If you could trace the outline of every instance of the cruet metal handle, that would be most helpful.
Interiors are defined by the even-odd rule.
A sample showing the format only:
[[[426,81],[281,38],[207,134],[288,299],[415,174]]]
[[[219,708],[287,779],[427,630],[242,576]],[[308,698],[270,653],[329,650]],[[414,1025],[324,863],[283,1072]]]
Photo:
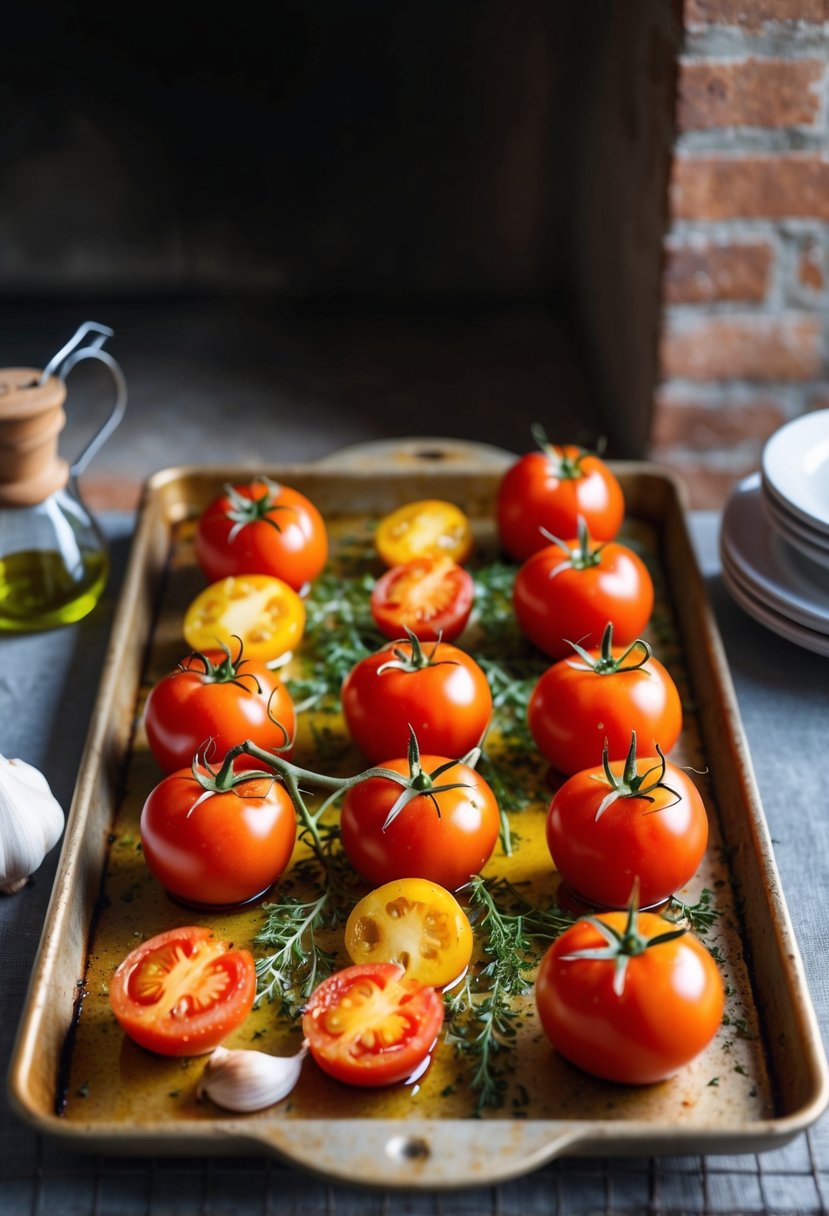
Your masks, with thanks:
[[[81,325],[73,336],[52,358],[44,369],[39,379],[41,385],[52,374],[63,380],[80,361],[91,359],[103,363],[109,370],[115,385],[115,398],[110,414],[82,451],[70,468],[72,477],[76,477],[83,472],[89,463],[120,423],[126,409],[127,399],[126,381],[118,362],[102,347],[106,340],[114,334],[112,329],[96,322],[86,321]],[[89,334],[94,335],[86,346],[80,345]]]

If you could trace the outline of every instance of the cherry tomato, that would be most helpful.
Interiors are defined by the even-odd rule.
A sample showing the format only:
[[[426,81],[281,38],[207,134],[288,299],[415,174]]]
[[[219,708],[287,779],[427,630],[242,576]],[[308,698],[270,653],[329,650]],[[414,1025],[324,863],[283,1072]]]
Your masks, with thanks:
[[[155,760],[166,774],[188,766],[208,742],[212,741],[208,760],[220,767],[228,750],[248,739],[265,750],[278,751],[286,758],[290,757],[295,727],[294,702],[277,675],[261,662],[241,658],[241,652],[235,661],[228,652],[212,650],[183,659],[178,668],[158,681],[150,691],[145,705],[144,720],[148,740]],[[236,761],[236,769],[262,767],[251,757],[242,754]]]
[[[643,906],[652,906],[664,901],[693,877],[706,849],[708,831],[707,817],[702,799],[690,778],[680,769],[656,755],[637,758],[633,747],[626,760],[581,771],[568,779],[555,794],[547,815],[547,842],[555,864],[570,889],[588,904],[616,908],[627,907],[636,879],[639,883],[639,898]]]
[[[679,738],[682,726],[682,708],[677,688],[664,666],[652,656],[648,643],[638,640],[627,647],[610,645],[611,629],[606,630],[602,647],[585,652],[578,646],[577,652],[553,665],[539,679],[529,699],[527,717],[529,728],[541,754],[559,771],[568,774],[600,764],[606,742],[610,760],[625,759],[633,730],[648,753],[659,743],[665,753],[671,750]]]
[[[481,870],[492,854],[500,829],[500,811],[490,787],[474,769],[441,756],[423,755],[420,761],[425,774],[433,774],[428,787],[406,804],[386,827],[387,821],[401,792],[401,786],[391,778],[372,777],[349,789],[342,805],[341,830],[343,847],[354,868],[367,880],[377,885],[401,878],[419,877],[455,891]],[[408,760],[392,759],[384,762],[381,767],[403,775],[409,774]],[[445,767],[437,777],[434,770]]]
[[[572,651],[572,643],[577,642],[586,647],[598,647],[608,621],[612,622],[617,643],[624,646],[635,640],[647,625],[653,608],[654,594],[652,581],[645,565],[631,549],[614,542],[592,547],[585,534],[579,541],[570,543],[566,550],[554,543],[538,551],[519,568],[513,588],[513,604],[520,629],[531,642],[554,659],[566,658]]]
[[[403,967],[391,962],[345,968],[323,981],[312,994],[302,1020],[302,1028],[312,1056],[321,1069],[338,1080],[353,1085],[367,1087],[384,1086],[406,1080],[426,1061],[434,1046],[443,1022],[443,1002],[433,988],[420,985],[406,976]]]
[[[448,558],[420,558],[389,570],[377,581],[371,595],[370,606],[375,623],[384,635],[394,640],[401,638],[408,629],[422,641],[442,640],[451,641],[461,633],[470,615],[474,597],[474,582],[468,571]]]
[[[486,677],[475,661],[465,652],[447,643],[436,643],[423,650],[416,639],[388,646],[358,662],[346,678],[342,690],[342,707],[347,727],[356,744],[370,760],[377,761],[388,756],[402,757],[407,754],[410,728],[414,728],[421,747],[427,751],[460,758],[481,742],[492,713],[492,697]]]
[[[318,510],[309,499],[295,489],[262,478],[246,484],[226,487],[225,492],[210,503],[199,518],[195,538],[195,552],[199,566],[210,583],[230,576],[253,573],[277,577],[297,591],[317,576],[327,561],[328,545],[325,524]]]
[[[269,778],[250,779],[223,793],[207,793],[188,768],[165,777],[150,793],[141,812],[140,829],[143,853],[151,873],[172,896],[190,904],[215,907],[245,904],[266,892],[288,866],[296,838],[296,819],[293,804],[283,785]]]
[[[294,649],[301,640],[305,625],[305,609],[301,599],[288,584],[277,578],[260,574],[247,574],[223,579],[210,585],[197,595],[186,610],[183,626],[184,638],[194,651],[202,651],[219,646],[230,648],[235,639],[241,639],[246,656],[267,663]]]
[[[583,518],[595,540],[607,541],[615,538],[621,527],[624,514],[623,494],[616,477],[600,458],[574,446],[556,446],[543,441],[541,451],[526,454],[508,469],[500,484],[496,507],[499,530],[502,546],[515,560],[523,561],[550,542],[541,529],[564,541],[574,539],[578,533],[578,519]]]
[[[436,558],[447,557],[458,563],[466,561],[472,551],[473,539],[469,520],[462,510],[452,503],[440,500],[429,499],[407,503],[390,513],[380,521],[375,534],[375,543],[380,558],[389,567],[401,565],[421,557]]]
[[[244,1019],[252,1008],[256,987],[255,963],[248,950],[235,950],[213,938],[212,930],[188,925],[159,934],[138,945],[119,965],[110,984],[109,996],[114,1015],[126,1034],[142,1047],[166,1056],[191,1056],[213,1051]]]
[[[534,992],[543,1029],[557,1051],[580,1068],[599,1077],[627,1084],[649,1084],[671,1077],[709,1044],[721,1022],[724,1006],[723,983],[710,953],[688,933],[657,944],[655,940],[676,927],[653,913],[640,913],[635,931],[641,942],[655,941],[628,959],[621,976],[613,958],[572,957],[577,953],[608,949],[608,939],[590,919],[580,920],[553,943],[541,963]],[[610,912],[594,919],[624,935],[629,925],[628,913]]]
[[[402,965],[408,978],[425,985],[443,987],[459,977],[469,965],[473,944],[473,934],[468,918],[454,897],[441,885],[419,878],[404,878],[384,884],[361,899],[350,913],[345,931],[345,949],[354,963],[388,962]]]

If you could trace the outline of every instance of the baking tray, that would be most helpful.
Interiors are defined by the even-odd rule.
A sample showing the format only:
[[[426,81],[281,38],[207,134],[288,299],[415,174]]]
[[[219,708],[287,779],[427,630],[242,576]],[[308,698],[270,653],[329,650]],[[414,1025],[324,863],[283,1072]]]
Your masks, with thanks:
[[[175,924],[209,922],[239,945],[252,936],[257,910],[201,917],[174,904],[146,874],[133,834],[144,797],[159,776],[144,742],[139,713],[145,689],[187,650],[180,637],[181,610],[203,583],[192,559],[192,520],[226,481],[249,478],[251,468],[171,468],[148,481],[67,827],[62,855],[10,1071],[10,1097],[20,1116],[76,1149],[129,1153],[271,1152],[330,1179],[386,1186],[437,1188],[490,1184],[524,1173],[558,1155],[644,1155],[756,1151],[782,1146],[819,1116],[829,1097],[826,1062],[780,886],[725,659],[687,533],[681,493],[672,478],[648,465],[617,464],[627,503],[626,536],[646,555],[657,582],[657,606],[648,636],[679,682],[686,711],[682,741],[671,758],[696,769],[712,826],[706,861],[682,898],[691,903],[703,887],[712,890],[719,917],[708,941],[721,956],[729,991],[726,1023],[709,1049],[673,1080],[638,1090],[589,1079],[553,1054],[529,1013],[519,1031],[515,1098],[480,1118],[472,1117],[462,1066],[445,1044],[418,1090],[363,1095],[307,1069],[291,1101],[256,1115],[232,1116],[194,1097],[201,1061],[164,1061],[125,1041],[109,1012],[105,979],[136,939]],[[405,501],[425,497],[451,498],[471,514],[480,551],[494,551],[493,502],[503,462],[439,440],[417,447],[347,454],[332,463],[258,470],[307,492],[338,532],[349,532]],[[533,850],[550,791],[540,767],[537,811],[516,822],[523,841],[514,859],[494,859],[490,869],[520,882],[544,864]],[[270,1050],[291,1050],[266,1003],[229,1045],[246,1046],[257,1035]]]

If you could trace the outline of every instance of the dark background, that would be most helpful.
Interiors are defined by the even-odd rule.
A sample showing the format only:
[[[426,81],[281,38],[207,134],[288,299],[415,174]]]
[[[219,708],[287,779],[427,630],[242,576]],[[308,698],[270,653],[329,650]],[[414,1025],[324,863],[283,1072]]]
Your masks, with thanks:
[[[437,432],[527,449],[529,423],[539,418],[556,440],[608,438],[612,455],[641,455],[646,446],[653,384],[676,24],[674,6],[626,5],[621,1],[481,0],[477,3],[292,0],[267,7],[227,6],[219,10],[77,4],[14,10],[5,35],[0,220],[0,318],[4,362],[42,364],[87,314],[118,328],[111,348],[123,362],[131,386],[133,439],[175,408],[211,441],[215,421],[231,411],[238,426],[285,424],[299,455],[325,450],[336,418],[338,439]]]

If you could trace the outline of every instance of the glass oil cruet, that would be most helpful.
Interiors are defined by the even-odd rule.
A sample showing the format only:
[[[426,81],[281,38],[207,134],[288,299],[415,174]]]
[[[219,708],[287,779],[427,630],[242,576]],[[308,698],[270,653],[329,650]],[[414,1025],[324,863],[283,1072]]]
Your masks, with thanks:
[[[0,632],[29,632],[78,621],[94,607],[105,586],[109,565],[103,534],[79,496],[76,479],[121,420],[126,406],[126,383],[119,365],[102,346],[113,330],[93,322],[85,322],[42,370],[27,368],[0,368]],[[109,416],[71,467],[58,453],[58,437],[64,425],[65,377],[80,362],[91,358],[106,365],[114,382],[115,398]]]

